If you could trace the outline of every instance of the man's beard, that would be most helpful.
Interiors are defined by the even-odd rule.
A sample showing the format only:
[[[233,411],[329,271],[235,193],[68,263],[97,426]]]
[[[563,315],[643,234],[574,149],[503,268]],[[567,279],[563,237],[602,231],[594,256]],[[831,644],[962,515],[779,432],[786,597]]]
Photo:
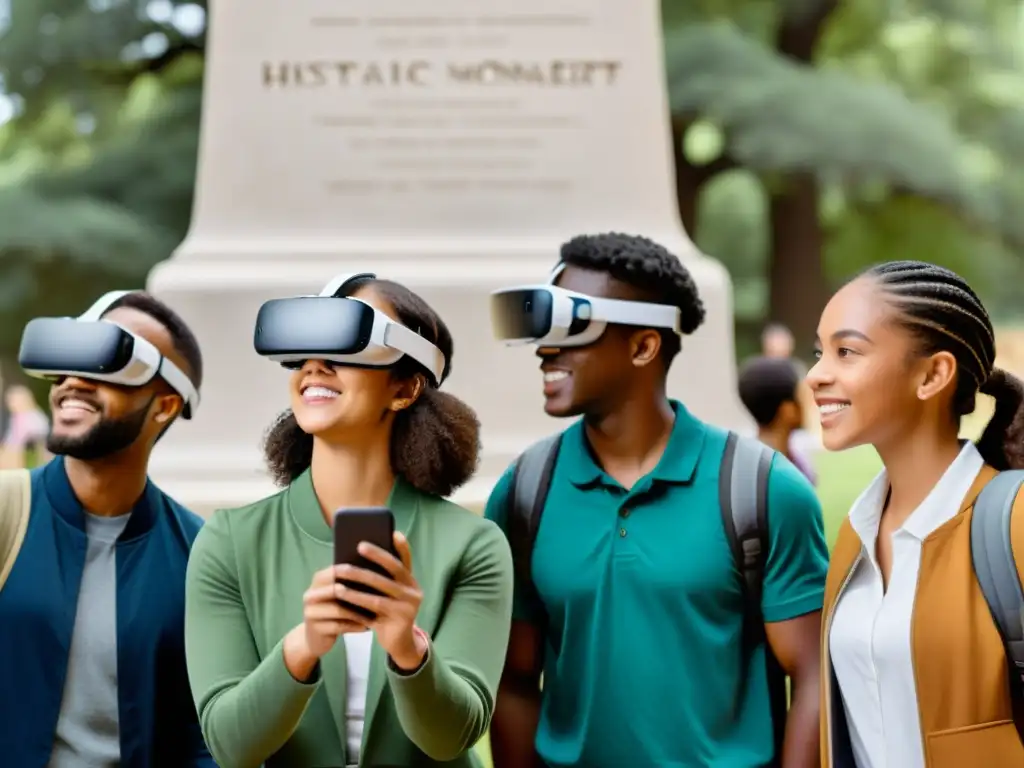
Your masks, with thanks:
[[[142,408],[117,419],[103,418],[84,434],[74,436],[56,435],[51,431],[47,438],[46,447],[51,454],[66,456],[84,461],[93,461],[105,458],[117,453],[131,446],[139,437],[145,424],[151,402]]]

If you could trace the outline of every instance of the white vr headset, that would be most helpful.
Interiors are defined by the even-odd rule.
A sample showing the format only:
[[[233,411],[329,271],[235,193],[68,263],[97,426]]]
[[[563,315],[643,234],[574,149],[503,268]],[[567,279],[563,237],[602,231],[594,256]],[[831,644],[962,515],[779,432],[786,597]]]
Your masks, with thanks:
[[[344,366],[371,368],[389,368],[407,354],[431,374],[435,387],[440,384],[447,363],[440,349],[415,331],[392,319],[363,300],[347,296],[360,285],[377,278],[372,272],[336,275],[317,296],[301,296],[267,301],[259,308],[254,335],[254,347],[258,354],[292,369],[300,367],[309,359],[318,359]]]
[[[561,348],[585,346],[599,340],[609,323],[668,330],[680,334],[679,322],[680,312],[678,307],[644,302],[594,297],[560,288],[553,284],[566,265],[558,264],[552,273],[549,284],[519,286],[493,291],[490,298],[492,326],[495,338],[509,345],[522,344]]]
[[[128,387],[142,387],[159,375],[184,401],[183,418],[190,419],[197,409],[200,399],[198,391],[180,368],[162,355],[152,343],[116,323],[101,318],[115,303],[132,291],[118,291],[105,294],[78,318],[37,318],[30,321],[23,331],[18,362],[28,375],[43,379],[57,379],[70,376]]]

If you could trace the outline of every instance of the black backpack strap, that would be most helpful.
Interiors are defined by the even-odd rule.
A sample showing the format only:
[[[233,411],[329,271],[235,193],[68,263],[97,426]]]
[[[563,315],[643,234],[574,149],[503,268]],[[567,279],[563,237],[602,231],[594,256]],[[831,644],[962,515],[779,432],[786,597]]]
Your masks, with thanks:
[[[976,577],[1004,643],[1009,673],[1009,684],[1015,724],[1020,738],[1024,743],[1024,593],[1012,549],[1011,536],[1011,522],[1013,507],[1024,480],[1024,471],[1015,470],[1000,473],[985,486],[974,503],[970,534],[972,559]]]
[[[556,463],[562,438],[562,432],[534,443],[519,456],[514,465],[508,500],[507,528],[516,574],[522,586],[537,595],[532,576],[532,553]]]
[[[742,581],[744,603],[743,658],[748,660],[758,645],[764,643],[768,685],[776,749],[774,765],[780,762],[788,707],[785,674],[765,640],[764,620],[761,608],[765,567],[770,547],[768,521],[768,482],[774,451],[759,441],[729,432],[720,470],[720,503],[723,523]]]

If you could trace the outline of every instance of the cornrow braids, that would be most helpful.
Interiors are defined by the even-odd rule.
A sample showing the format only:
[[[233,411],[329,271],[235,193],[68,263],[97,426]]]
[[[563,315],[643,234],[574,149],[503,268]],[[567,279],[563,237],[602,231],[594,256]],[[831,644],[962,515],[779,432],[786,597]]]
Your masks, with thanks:
[[[863,274],[875,282],[897,310],[900,322],[920,340],[922,353],[927,355],[942,351],[952,354],[957,362],[959,374],[953,400],[954,417],[958,419],[974,411],[977,391],[992,396],[996,402],[995,412],[977,444],[980,453],[987,463],[999,470],[1024,467],[1024,383],[1007,372],[994,367],[996,355],[994,329],[990,318],[980,299],[963,278],[951,270],[930,263],[915,261],[893,261],[872,266]]]

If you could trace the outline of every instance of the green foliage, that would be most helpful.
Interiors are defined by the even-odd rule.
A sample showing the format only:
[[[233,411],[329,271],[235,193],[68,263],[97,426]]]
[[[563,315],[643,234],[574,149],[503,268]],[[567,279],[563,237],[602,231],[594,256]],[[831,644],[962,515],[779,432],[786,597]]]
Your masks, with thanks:
[[[734,289],[734,311],[741,320],[757,322],[765,315],[767,309],[768,287],[764,268],[769,252],[767,198],[764,188],[754,174],[742,169],[719,175],[708,185],[701,198],[698,213],[698,227],[693,239],[702,252],[710,254],[723,261],[733,277]]]
[[[122,130],[111,140],[96,148],[94,159],[88,166],[66,170],[55,170],[40,174],[32,182],[32,186],[47,198],[88,197],[127,210],[149,225],[165,230],[175,243],[186,234],[190,214],[198,143],[198,124],[201,105],[201,87],[197,84],[181,87],[149,99],[158,99],[159,103],[141,123],[126,119]],[[169,252],[153,253],[147,261],[152,264],[166,257]]]
[[[698,199],[697,244],[724,262],[733,274],[738,319],[753,326],[768,312],[769,197],[788,176],[809,171],[820,179],[827,277],[834,285],[871,262],[898,257],[922,258],[952,266],[973,281],[999,314],[1018,312],[1024,225],[1017,213],[1024,207],[1024,70],[1020,56],[1020,5],[1015,0],[662,0],[671,107],[678,122],[687,123],[684,150],[693,165],[714,168]],[[11,357],[23,321],[40,312],[75,313],[103,290],[141,284],[150,267],[168,256],[187,231],[191,208],[201,103],[202,55],[171,23],[174,9],[197,2],[169,0],[158,19],[143,13],[150,0],[17,0],[11,24],[0,38],[0,84],[20,101],[20,114],[0,130],[0,358]],[[810,65],[787,58],[778,51],[779,30],[805,20],[827,10]]]
[[[169,254],[177,240],[147,222],[116,206],[86,197],[53,200],[40,197],[30,190],[9,187],[0,191],[0,295],[0,357],[15,353],[23,323],[46,308],[63,315],[86,306],[100,292],[117,287],[139,287],[157,254]]]
[[[29,188],[0,188],[0,259],[6,260],[11,254],[32,255],[38,265],[41,279],[52,266],[53,261],[65,259],[78,262],[81,267],[108,271],[113,277],[137,276],[155,252],[166,251],[174,246],[173,238],[127,210],[93,197],[66,197],[57,199],[42,197]]]
[[[202,53],[174,52],[184,37],[165,19],[153,20],[141,11],[150,4],[139,0],[93,0],[87,3],[64,0],[34,0],[19,6],[0,42],[0,74],[7,93],[16,96],[22,108],[16,119],[0,127],[0,273],[0,360],[13,358],[24,322],[38,314],[74,314],[85,308],[98,294],[110,289],[140,287],[152,266],[169,256],[186,231],[191,207],[201,101]],[[153,35],[161,35],[167,53],[159,60],[143,60],[143,40],[153,44]],[[172,2],[170,10],[187,2]]]
[[[184,35],[167,19],[154,19],[147,11],[151,4],[148,0],[26,0],[17,2],[8,27],[0,38],[0,74],[5,92],[20,95],[23,107],[22,121],[31,125],[52,102],[67,101],[76,113],[98,117],[111,112],[121,100],[124,86],[130,81],[135,64],[145,57],[143,41],[159,44],[151,35],[159,35],[169,49],[186,42]],[[206,1],[167,0],[171,11],[178,6],[195,4],[205,9]],[[96,124],[102,129],[102,120]]]
[[[942,113],[912,101],[891,85],[861,81],[840,70],[811,68],[788,62],[725,22],[682,28],[665,41],[673,113],[698,115],[717,124],[728,138],[727,152],[743,166],[760,172],[787,173],[811,171],[830,181],[853,185],[881,181],[961,204],[971,204],[969,180],[962,166],[961,140]]]
[[[792,0],[667,2],[663,2],[671,104],[676,120],[690,126],[684,137],[684,151],[691,164],[712,169],[701,191],[695,240],[730,269],[735,284],[738,327],[769,312],[766,274],[772,254],[764,231],[771,227],[765,201],[791,173],[811,172],[818,177],[822,190],[820,217],[825,234],[824,267],[833,287],[870,263],[893,258],[920,258],[953,267],[976,285],[995,315],[1005,318],[1024,314],[1016,291],[1023,278],[1024,223],[1017,214],[1024,203],[1024,64],[1020,56],[1020,4],[1011,0],[979,0],[967,4],[938,0]],[[824,9],[829,12],[818,35],[811,65],[787,58],[778,51],[779,30]],[[740,173],[720,173],[735,166],[746,170]]]
[[[984,293],[992,288],[987,278],[994,264],[1002,255],[994,243],[988,243],[956,217],[950,216],[948,210],[926,199],[907,195],[886,199],[882,204],[853,206],[842,215],[831,229],[825,256],[826,268],[831,279],[838,283],[876,262],[895,259],[909,259],[931,261],[947,267],[967,277],[978,291]]]

